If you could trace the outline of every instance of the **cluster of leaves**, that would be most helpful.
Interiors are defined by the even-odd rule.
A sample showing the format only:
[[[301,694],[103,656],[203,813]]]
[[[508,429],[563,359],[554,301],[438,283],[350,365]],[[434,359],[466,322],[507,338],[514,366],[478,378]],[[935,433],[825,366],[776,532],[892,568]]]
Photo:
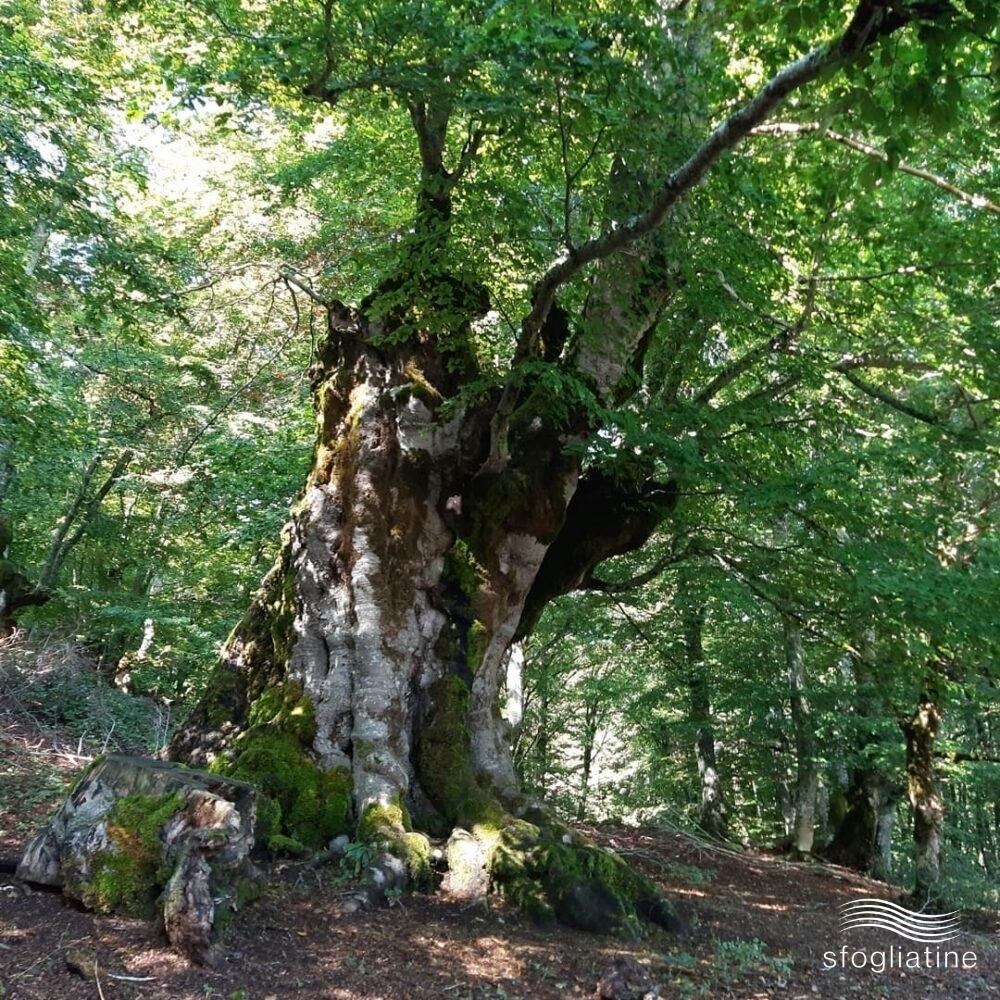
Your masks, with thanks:
[[[130,667],[132,686],[170,699],[191,697],[272,556],[280,527],[309,460],[310,416],[304,374],[315,337],[312,312],[301,310],[266,257],[271,248],[251,187],[249,139],[212,149],[221,134],[208,119],[193,118],[182,136],[175,112],[136,118],[136,101],[157,96],[128,82],[147,57],[139,39],[121,36],[101,6],[68,1],[42,5],[19,1],[4,8],[9,19],[0,38],[3,84],[0,123],[6,157],[0,187],[4,209],[0,234],[0,461],[6,470],[2,512],[14,531],[10,558],[33,580],[43,580],[52,598],[21,624],[67,627],[94,650],[109,671],[128,650],[136,650],[150,621],[155,641]],[[218,206],[236,187],[247,192],[236,213]]]

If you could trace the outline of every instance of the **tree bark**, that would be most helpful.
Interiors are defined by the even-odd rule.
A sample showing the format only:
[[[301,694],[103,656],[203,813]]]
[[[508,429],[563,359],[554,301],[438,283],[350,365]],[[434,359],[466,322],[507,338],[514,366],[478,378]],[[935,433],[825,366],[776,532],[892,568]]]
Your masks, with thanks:
[[[704,605],[686,604],[683,610],[683,622],[690,697],[691,719],[696,728],[695,748],[700,788],[699,826],[709,835],[722,839],[728,839],[728,822],[723,793],[717,767],[714,729],[712,721],[709,688],[703,649]]]
[[[81,777],[54,817],[28,842],[17,870],[19,879],[56,887],[100,913],[116,912],[148,917],[160,912],[170,944],[197,962],[212,964],[216,958],[218,933],[237,908],[237,899],[246,893],[253,871],[247,859],[252,843],[257,791],[249,784],[145,759],[113,754],[98,759]]]
[[[17,614],[23,607],[43,605],[50,598],[48,592],[33,583],[9,558],[10,549],[13,539],[13,528],[0,510],[0,640],[10,635],[15,631]],[[13,468],[6,457],[6,448],[0,448],[0,501],[5,494],[13,477]]]
[[[938,894],[944,819],[943,801],[937,783],[934,764],[934,747],[941,720],[939,698],[934,683],[929,683],[921,694],[916,711],[902,726],[906,742],[906,763],[908,796],[913,812],[913,824],[915,875],[913,895],[915,901],[921,905],[935,902]]]
[[[808,855],[812,852],[815,829],[815,819],[818,773],[812,715],[806,692],[805,661],[801,629],[796,621],[786,616],[784,620],[784,645],[797,766],[794,793],[794,814],[791,834],[793,851],[799,855]]]
[[[600,711],[599,699],[595,697],[585,698],[583,727],[581,736],[582,750],[580,789],[576,812],[576,821],[582,821],[586,816],[595,744],[598,730]]]
[[[854,769],[847,793],[847,809],[825,854],[829,860],[884,880],[888,878],[891,868],[891,838],[896,806],[902,789],[877,767],[866,766]]]
[[[846,796],[846,810],[824,855],[830,860],[884,880],[888,879],[891,869],[891,840],[897,804],[903,793],[902,783],[886,771],[884,764],[879,761],[879,749],[885,747],[885,736],[878,728],[880,720],[879,704],[871,678],[871,639],[866,634],[857,642],[861,653],[850,657],[850,669],[855,685],[853,712],[864,728],[860,737],[864,742],[862,758],[852,770]]]

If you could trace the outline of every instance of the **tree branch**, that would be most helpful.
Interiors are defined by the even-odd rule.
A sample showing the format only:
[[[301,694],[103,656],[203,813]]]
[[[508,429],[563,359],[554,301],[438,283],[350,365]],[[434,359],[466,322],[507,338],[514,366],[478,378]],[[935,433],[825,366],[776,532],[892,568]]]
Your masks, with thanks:
[[[928,413],[901,400],[859,377],[849,368],[842,365],[838,365],[833,368],[853,385],[867,395],[914,419],[921,421],[930,425],[946,429],[940,416],[932,413]]]
[[[889,155],[882,150],[860,139],[830,130],[820,123],[802,123],[778,122],[759,126],[752,130],[752,135],[814,135],[820,138],[827,138],[851,149],[886,163],[891,163]],[[984,196],[965,191],[941,176],[899,160],[894,165],[894,169],[927,182],[972,207],[1000,215],[1000,206]]]
[[[777,73],[749,102],[718,125],[692,155],[663,182],[647,211],[622,224],[613,224],[609,231],[584,243],[572,253],[567,252],[551,264],[538,283],[533,309],[524,320],[521,349],[530,354],[532,341],[559,288],[589,263],[608,257],[656,229],[681,197],[698,184],[724,153],[735,146],[771,115],[789,95],[827,72],[841,67],[886,35],[907,23],[915,15],[892,10],[893,4],[882,2],[861,2],[845,34],[835,43],[815,48]]]
[[[940,16],[951,10],[949,3],[936,0],[903,9],[888,0],[861,0],[845,32],[836,42],[815,48],[780,71],[745,105],[719,124],[689,158],[663,181],[647,210],[624,223],[619,223],[575,249],[567,248],[547,269],[536,284],[530,312],[524,317],[513,359],[514,366],[536,353],[541,328],[559,288],[591,263],[609,257],[657,229],[676,203],[701,181],[720,158],[770,117],[789,95],[824,74],[844,66],[883,37],[889,35],[916,18]],[[502,392],[491,427],[491,451],[484,467],[496,472],[507,464],[507,427],[516,402],[517,388],[509,381]]]

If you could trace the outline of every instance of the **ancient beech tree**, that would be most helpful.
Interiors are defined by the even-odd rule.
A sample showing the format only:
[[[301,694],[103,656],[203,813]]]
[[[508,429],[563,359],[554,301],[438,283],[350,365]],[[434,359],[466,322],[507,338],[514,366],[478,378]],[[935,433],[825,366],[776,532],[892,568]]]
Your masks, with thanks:
[[[488,379],[471,337],[491,308],[490,291],[453,267],[452,233],[463,182],[487,155],[503,155],[504,130],[531,120],[537,99],[523,87],[480,102],[484,79],[533,43],[514,37],[518,18],[538,14],[530,4],[514,16],[501,5],[406,5],[365,11],[328,3],[296,20],[286,5],[274,5],[274,24],[265,24],[231,4],[207,5],[215,31],[244,89],[284,86],[332,106],[352,92],[373,90],[406,109],[415,139],[415,214],[386,271],[358,306],[348,306],[291,273],[285,279],[324,311],[328,327],[311,372],[318,434],[311,473],[284,535],[279,558],[229,642],[206,693],[172,746],[173,756],[257,781],[264,797],[259,824],[264,839],[292,838],[314,847],[345,830],[388,846],[417,885],[431,874],[427,834],[451,835],[447,858],[456,883],[491,884],[542,918],[561,918],[589,928],[627,927],[644,918],[672,926],[677,917],[651,884],[548,817],[519,793],[499,704],[508,653],[552,598],[586,584],[601,561],[640,547],[675,502],[679,483],[634,463],[624,475],[584,461],[581,445],[600,433],[602,407],[621,406],[637,391],[644,353],[678,281],[664,223],[720,159],[772,115],[790,95],[855,63],[884,40],[920,26],[948,25],[955,14],[949,4],[861,0],[833,38],[786,65],[714,128],[706,127],[674,168],[612,149],[604,217],[582,241],[570,236],[573,174],[566,162],[567,245],[536,277],[501,379]],[[632,12],[666,50],[698,32],[699,17],[678,4]],[[580,42],[570,60],[604,69],[625,29],[605,11],[606,42]],[[615,62],[637,88],[653,73],[647,60]],[[696,62],[704,47],[691,43],[687,57]]]

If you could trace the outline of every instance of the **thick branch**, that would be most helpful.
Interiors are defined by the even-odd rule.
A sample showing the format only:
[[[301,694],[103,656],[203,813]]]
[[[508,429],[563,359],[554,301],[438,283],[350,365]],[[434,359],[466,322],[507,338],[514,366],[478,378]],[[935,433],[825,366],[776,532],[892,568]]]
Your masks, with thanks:
[[[594,569],[606,559],[638,549],[646,542],[662,519],[677,502],[677,486],[672,482],[664,484],[650,481],[633,488],[617,482],[595,469],[588,472],[581,478],[567,509],[564,522],[556,538],[549,547],[526,601],[518,629],[519,637],[528,634],[547,603],[558,596],[588,586]]]
[[[617,594],[641,588],[664,572],[664,570],[694,554],[690,549],[680,553],[671,550],[652,564],[648,569],[635,575],[624,581],[608,581],[591,576],[581,584],[581,589],[593,590],[613,594]]]
[[[558,289],[589,264],[608,257],[656,230],[676,203],[703,179],[711,167],[727,152],[768,119],[789,95],[826,73],[847,64],[878,41],[918,17],[940,16],[952,9],[947,2],[922,3],[903,10],[896,4],[878,0],[862,0],[844,34],[834,43],[817,47],[777,73],[749,102],[718,125],[689,158],[662,183],[647,210],[626,222],[612,225],[608,231],[563,254],[550,265],[536,285],[531,310],[524,319],[513,359],[514,366],[536,353],[539,334]],[[486,466],[497,471],[507,463],[507,425],[515,404],[516,388],[509,382],[502,393],[492,425],[491,451]]]

